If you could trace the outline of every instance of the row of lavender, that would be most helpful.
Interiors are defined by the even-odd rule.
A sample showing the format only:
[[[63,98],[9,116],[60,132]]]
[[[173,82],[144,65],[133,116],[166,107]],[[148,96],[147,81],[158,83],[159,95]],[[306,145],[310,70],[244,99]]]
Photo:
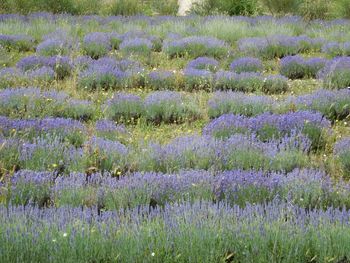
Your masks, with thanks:
[[[289,90],[288,79],[313,78],[317,78],[323,81],[323,85],[328,88],[339,89],[350,86],[350,61],[348,57],[338,57],[332,60],[317,58],[305,59],[299,56],[288,56],[282,59],[280,69],[282,75],[262,74],[263,69],[262,62],[256,58],[247,57],[234,60],[230,66],[230,71],[219,70],[219,62],[213,58],[205,57],[200,57],[189,62],[186,68],[178,72],[159,69],[155,71],[148,71],[137,62],[129,60],[116,60],[110,57],[104,57],[94,61],[88,57],[79,57],[72,61],[70,58],[57,56],[50,57],[30,56],[22,59],[18,62],[15,68],[5,68],[0,71],[0,87],[10,87],[16,85],[25,85],[42,84],[66,78],[70,76],[77,77],[77,86],[92,91],[98,89],[118,89],[136,87],[149,87],[153,89],[184,89],[189,91],[198,90],[229,90],[249,92],[260,91],[267,93],[283,93]]]
[[[96,120],[102,117],[120,122],[135,123],[140,118],[154,124],[167,123],[180,123],[185,121],[189,122],[203,117],[204,113],[199,110],[199,105],[185,94],[173,91],[158,91],[149,93],[143,100],[139,95],[124,93],[115,93],[112,98],[96,104],[91,101],[74,99],[64,92],[50,91],[41,90],[37,88],[9,88],[0,91],[0,115],[16,118],[21,117],[29,118],[40,117],[58,117],[69,118],[86,121],[91,120]],[[238,92],[226,91],[216,92],[212,94],[207,103],[207,112],[210,118],[215,118],[228,113],[236,114],[250,117],[265,113],[285,113],[298,110],[310,110],[319,112],[333,122],[347,118],[350,113],[350,89],[345,89],[333,91],[320,89],[310,94],[295,96],[291,96],[281,99],[274,99],[268,96],[256,95],[250,95]]]
[[[90,262],[97,261],[148,262],[177,262],[254,262],[259,258],[259,262],[305,262],[317,259],[322,262],[330,261],[345,262],[349,256],[350,235],[349,230],[349,212],[344,209],[329,208],[325,210],[314,210],[308,211],[293,204],[276,201],[266,204],[248,205],[244,208],[237,206],[232,207],[224,203],[216,204],[209,202],[190,202],[174,205],[166,205],[162,208],[150,209],[148,205],[126,210],[99,213],[97,209],[86,209],[67,207],[42,209],[35,207],[0,207],[0,227],[2,248],[0,252],[1,261],[8,262],[18,260],[22,262],[44,262],[48,259],[52,262],[69,262],[73,261]]]
[[[204,169],[208,170],[253,169],[289,171],[299,167],[307,167],[311,165],[312,153],[319,153],[332,143],[328,138],[331,134],[331,123],[321,114],[308,111],[298,111],[285,114],[273,114],[267,113],[252,117],[244,117],[240,115],[227,114],[215,119],[204,127],[202,136],[197,135],[186,137],[179,137],[164,145],[155,142],[132,144],[128,143],[128,131],[122,126],[115,126],[114,122],[105,120],[97,121],[93,137],[90,130],[80,122],[69,119],[50,118],[21,120],[1,117],[1,151],[0,156],[2,168],[5,174],[12,170],[24,169],[45,170],[55,170],[61,173],[66,173],[72,171],[106,171],[118,174],[134,171],[161,171],[166,172],[184,169]],[[349,176],[349,139],[344,138],[337,143],[334,150],[334,160],[339,163],[344,175]]]
[[[222,172],[210,172],[203,170],[190,170],[169,174],[151,172],[139,173],[133,173],[126,176],[115,177],[110,174],[101,174],[71,173],[67,175],[61,175],[56,172],[38,172],[27,170],[17,171],[0,186],[7,188],[7,203],[14,205],[24,206],[35,205],[41,208],[48,207],[97,207],[102,211],[117,211],[123,209],[132,209],[139,206],[148,205],[152,208],[159,207],[180,202],[212,201],[216,203],[224,203],[243,207],[248,203],[266,203],[278,199],[282,201],[308,209],[326,209],[331,206],[335,208],[350,208],[350,202],[349,183],[343,180],[333,181],[326,173],[316,170],[301,170],[297,169],[286,174],[278,172],[265,172],[261,170],[234,170]]]
[[[88,33],[80,39],[79,38],[70,36],[69,32],[62,30],[61,30],[42,36],[42,41],[38,43],[31,36],[25,35],[0,35],[0,45],[8,49],[14,49],[20,51],[24,51],[35,50],[38,54],[47,56],[68,54],[74,51],[81,51],[95,59],[106,55],[113,50],[119,50],[125,54],[135,53],[142,54],[148,54],[152,51],[157,52],[164,51],[169,57],[182,56],[187,55],[196,57],[206,55],[221,58],[225,56],[233,50],[228,43],[212,36],[202,36],[195,32],[190,32],[185,35],[177,33],[169,33],[163,37],[152,35],[140,30],[133,30],[125,33],[111,32],[96,32]],[[265,37],[251,37],[238,39],[237,43],[238,51],[252,55],[257,55],[269,59],[306,52],[322,52],[331,56],[346,56],[350,55],[350,42],[344,42],[330,41],[323,38],[313,38],[306,35],[293,36],[272,34]]]

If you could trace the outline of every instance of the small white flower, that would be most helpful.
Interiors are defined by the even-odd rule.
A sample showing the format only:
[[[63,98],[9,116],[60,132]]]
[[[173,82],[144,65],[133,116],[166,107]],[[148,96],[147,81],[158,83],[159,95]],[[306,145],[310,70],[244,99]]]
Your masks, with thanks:
[[[53,239],[52,242],[56,242],[56,239]]]
[[[152,251],[151,256],[154,257],[155,255],[154,251],[153,253]]]
[[[68,234],[67,233],[63,233],[63,237],[67,237]]]

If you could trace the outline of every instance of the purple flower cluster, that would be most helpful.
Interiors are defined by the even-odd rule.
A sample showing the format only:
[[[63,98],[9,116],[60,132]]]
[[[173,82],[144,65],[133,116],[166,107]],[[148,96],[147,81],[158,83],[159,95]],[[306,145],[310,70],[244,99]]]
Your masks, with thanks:
[[[246,116],[254,116],[265,112],[269,112],[273,110],[277,105],[276,101],[271,98],[267,96],[247,95],[240,92],[236,92],[228,91],[226,92],[215,92],[208,102],[208,113],[211,118],[219,117],[221,115],[229,113],[245,115]]]
[[[264,37],[259,37],[243,38],[238,41],[238,46],[241,51],[250,54],[260,55],[264,58],[270,59],[276,57],[280,58],[289,55],[294,55],[302,51],[313,49],[319,49],[323,42],[323,39],[313,39],[306,36],[296,36],[274,35]]]
[[[191,68],[199,70],[206,70],[214,72],[218,69],[219,65],[219,63],[216,59],[208,57],[199,57],[191,61],[187,64],[187,69]]]
[[[25,35],[1,35],[0,33],[0,46],[2,46],[8,49],[16,49],[20,51],[28,51],[32,49],[34,45],[34,39],[29,36]]]
[[[93,136],[87,143],[87,147],[92,147],[92,149],[97,149],[105,154],[114,158],[117,156],[115,155],[122,156],[126,156],[128,152],[128,151],[127,147],[119,142],[101,138]]]
[[[140,170],[151,171],[173,171],[181,169],[229,170],[236,169],[288,170],[289,171],[297,167],[302,167],[307,158],[303,153],[309,150],[310,142],[306,137],[299,134],[293,134],[289,137],[287,136],[279,140],[274,140],[264,143],[252,134],[248,136],[244,135],[236,134],[225,140],[219,139],[209,136],[200,136],[178,137],[166,145],[152,144],[145,150],[144,158],[139,161]],[[290,157],[295,153],[295,158],[287,160],[283,163],[279,163],[278,158],[282,158],[286,154],[291,154]]]
[[[328,61],[323,69],[319,71],[318,76],[321,79],[323,79],[324,85],[326,88],[337,89],[347,88],[350,87],[350,57],[337,57],[332,60]]]
[[[183,56],[187,54],[195,57],[204,56],[221,57],[227,54],[228,49],[225,42],[216,38],[211,37],[199,36],[191,36],[180,39],[176,40],[171,39],[164,41],[163,47],[163,51],[167,54],[172,57],[177,56]]]
[[[225,114],[214,120],[204,127],[203,132],[206,135],[212,135],[222,137],[230,136],[235,133],[256,133],[261,139],[266,140],[279,137],[290,134],[292,131],[297,132],[306,132],[306,134],[310,140],[316,140],[312,143],[318,143],[320,139],[320,134],[323,129],[329,129],[331,125],[329,121],[320,113],[308,111],[299,111],[283,114],[277,114],[265,113],[252,117],[245,117],[241,115]],[[312,127],[318,130],[316,137],[313,133],[309,134],[307,127]]]
[[[70,134],[74,132],[82,133],[86,130],[83,124],[76,120],[60,118],[29,119],[24,120],[18,119],[10,119],[6,117],[1,116],[0,119],[1,126],[1,130],[5,135],[13,130],[20,131],[33,131],[38,134],[41,133],[55,133]]]
[[[72,68],[72,64],[69,58],[68,57],[56,56],[49,57],[37,56],[29,56],[20,60],[16,65],[16,67],[23,71],[21,72],[26,72],[30,70],[36,70],[45,67],[50,68],[54,71],[56,76],[61,79],[69,75],[70,75]],[[48,72],[48,69],[42,69],[42,71],[38,70],[37,74],[40,75],[40,72]]]
[[[282,93],[288,90],[289,86],[287,82],[288,79],[283,76],[279,75],[272,75],[264,76],[259,73],[253,72],[247,72],[237,73],[230,71],[219,71],[215,74],[214,79],[215,89],[220,90],[229,90],[245,92],[263,91],[263,92],[272,94],[277,93]]]
[[[149,73],[147,78],[146,80],[147,84],[151,86],[153,89],[160,90],[169,90],[173,89],[176,85],[176,76],[173,71],[160,70],[156,70],[158,71],[153,71]]]
[[[344,138],[340,140],[335,144],[334,149],[334,154],[336,155],[340,155],[346,153],[350,154],[350,138],[348,137],[349,138]],[[349,161],[350,163],[350,160]]]
[[[126,127],[122,124],[115,125],[117,124],[113,121],[107,120],[98,120],[95,125],[95,130],[98,132],[104,133],[105,132],[114,132],[123,133],[127,133],[127,131]]]
[[[305,59],[302,57],[297,55],[295,56],[288,56],[284,57],[281,61],[281,71],[280,69],[281,74],[291,79],[301,79],[306,77],[310,77],[314,78],[316,77],[318,72],[324,68],[327,62],[327,59],[321,58],[315,58]]]
[[[256,72],[261,71],[263,70],[263,66],[261,60],[257,58],[247,57],[243,57],[245,58],[240,58],[233,61],[230,65],[230,70],[231,70],[237,73],[246,72]]]
[[[55,37],[51,38],[49,38],[44,40],[43,42],[39,43],[36,49],[37,54],[46,56],[63,55],[67,54],[72,47],[72,45],[69,40]]]
[[[343,119],[350,115],[350,89],[343,89],[334,91],[321,89],[310,94],[302,95],[295,97],[290,97],[286,102],[287,105],[295,105],[298,109],[302,109],[304,110],[308,109],[318,111],[325,115],[329,119],[333,121]]]
[[[145,38],[128,38],[124,40],[123,40],[120,45],[120,50],[130,53],[135,53],[133,52],[140,53],[149,53],[151,50],[153,45],[151,41]]]
[[[124,60],[118,61],[112,58],[104,57],[97,60],[90,64],[86,70],[80,72],[78,82],[79,80],[79,86],[84,88],[91,89],[103,88],[104,89],[122,87],[128,87],[133,84],[137,85],[140,80],[143,70],[139,63],[132,61],[128,60]]]
[[[328,42],[322,46],[322,52],[329,54],[335,57],[338,56],[349,56],[350,54],[350,42],[338,43],[340,42]]]

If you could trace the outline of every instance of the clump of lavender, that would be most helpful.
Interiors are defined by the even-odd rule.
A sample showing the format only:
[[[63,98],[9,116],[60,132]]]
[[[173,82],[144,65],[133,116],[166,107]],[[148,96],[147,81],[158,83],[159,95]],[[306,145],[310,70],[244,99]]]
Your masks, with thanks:
[[[113,98],[107,101],[105,105],[106,108],[105,113],[107,118],[117,121],[128,122],[134,122],[141,116],[144,111],[144,106],[143,102],[139,96],[131,94],[123,93],[115,93]]]
[[[157,70],[158,71],[154,71],[150,72],[146,78],[146,85],[150,86],[152,89],[157,90],[173,90],[177,86],[175,73],[171,71]]]
[[[109,33],[99,32],[94,32],[86,35],[83,40],[83,44],[82,44],[84,52],[89,56],[95,59],[102,57],[108,54],[108,53],[111,49],[112,51],[111,38]]]
[[[135,38],[131,39],[130,37],[130,39],[126,39],[122,41],[119,47],[121,51],[122,51],[128,54],[132,53],[143,54],[149,54],[151,51],[152,47],[152,43],[150,40],[143,38]]]
[[[85,146],[88,150],[88,158],[87,156],[88,167],[95,167],[103,173],[107,171],[116,172],[124,169],[125,163],[127,159],[128,150],[126,146],[117,141],[113,141],[97,137],[92,137],[86,144]]]
[[[284,57],[281,61],[281,68],[280,73],[290,79],[314,78],[316,77],[318,72],[323,69],[327,61],[326,59],[321,58],[317,58],[305,59],[300,56],[296,55],[298,56],[290,56]]]
[[[344,176],[348,178],[350,177],[350,138],[343,138],[335,144],[334,151],[335,156],[337,157],[341,164]]]
[[[7,88],[15,85],[17,82],[25,79],[23,73],[19,70],[16,68],[9,67],[1,69],[0,70],[0,88]]]
[[[225,42],[221,40],[212,37],[196,36],[190,36],[192,37],[187,37],[177,40],[172,39],[164,41],[163,48],[164,52],[171,57],[182,56],[189,55],[187,56],[193,57],[208,56],[218,58],[224,57],[228,52],[228,48]]]
[[[319,78],[323,80],[323,84],[325,88],[334,89],[341,89],[350,87],[350,57],[337,57],[332,60],[326,63],[325,67],[321,70],[319,71],[318,76]]]
[[[185,103],[180,93],[172,91],[158,91],[150,94],[145,98],[144,102],[145,112],[145,116],[147,120],[156,124],[160,124],[161,122],[168,123],[179,123],[197,118],[199,114],[196,109],[196,105],[192,105]]]
[[[81,72],[78,77],[78,86],[89,90],[100,89],[121,88],[125,88],[133,86],[138,86],[142,85],[143,79],[143,70],[139,63],[133,61],[127,60],[116,61],[116,60],[112,58],[105,57],[97,60],[90,64],[87,69]]]
[[[48,91],[42,91],[37,88],[32,88],[11,88],[5,89],[0,92],[0,114],[3,115],[13,117],[46,117],[48,116],[70,118],[82,120],[87,120],[92,118],[94,114],[94,106],[89,101],[79,100],[71,98],[64,92]]]
[[[259,73],[251,72],[243,72],[239,74],[229,71],[220,71],[215,74],[214,81],[215,85],[215,89],[220,90],[229,90],[243,92],[253,92],[258,90],[262,90],[264,85],[264,81],[262,77]]]
[[[286,77],[276,74],[278,75],[267,75],[269,76],[263,78],[264,83],[263,86],[262,91],[267,94],[282,94],[288,91],[289,89],[288,79]]]
[[[118,140],[122,142],[126,142],[128,135],[128,131],[124,124],[117,124],[113,121],[105,119],[103,120],[98,120],[95,125],[95,132],[97,136],[105,139],[112,140]]]
[[[54,136],[62,140],[65,140],[76,146],[81,146],[84,141],[86,134],[86,130],[84,125],[80,122],[76,120],[61,118],[54,118],[32,119],[12,119],[5,117],[0,117],[1,128],[1,134],[4,136],[12,136],[14,131],[17,135],[30,140],[39,136],[43,137],[47,137],[46,134],[50,137]]]
[[[334,57],[341,56],[350,56],[350,42],[338,43],[340,42],[328,42],[322,46],[322,52],[330,55]]]
[[[333,121],[340,120],[347,118],[350,114],[350,89],[344,89],[332,91],[330,90],[320,89],[310,94],[298,96],[299,97],[289,98],[286,102],[286,107],[292,107],[296,106],[296,108],[304,110],[311,109],[320,112],[325,115],[328,119]]]
[[[187,64],[187,68],[189,69],[190,68],[200,70],[205,70],[213,72],[216,72],[219,66],[219,62],[216,59],[208,57],[199,57],[191,61]]]
[[[36,49],[36,53],[40,55],[46,56],[67,55],[72,47],[72,45],[69,40],[55,37],[51,38],[46,39],[40,43],[38,45]]]
[[[20,51],[29,51],[33,49],[34,45],[34,39],[29,36],[25,35],[4,35],[0,34],[0,45],[7,49],[11,50],[12,49]]]
[[[213,73],[207,70],[201,70],[193,68],[186,68],[183,73],[185,89],[189,91],[198,90],[202,90],[211,91],[213,87]]]
[[[239,92],[225,91],[227,92],[215,92],[208,102],[208,114],[210,118],[215,118],[228,113],[238,114],[246,116],[254,116],[266,112],[271,112],[276,106],[276,102],[271,98],[267,96],[247,95],[243,93]]]
[[[254,136],[248,136],[237,134],[224,140],[215,138],[210,136],[198,136],[180,137],[175,139],[166,145],[152,144],[143,150],[143,155],[139,159],[135,161],[138,165],[138,169],[144,171],[157,171],[168,172],[177,171],[180,169],[196,169],[215,170],[248,169],[279,170],[290,171],[298,167],[302,167],[306,165],[307,156],[304,154],[309,148],[309,142],[305,137],[299,136],[295,136],[276,141],[272,141],[265,143],[262,142]]]
[[[308,111],[299,111],[283,114],[277,114],[265,113],[249,118],[241,115],[225,114],[212,121],[203,129],[203,134],[212,135],[216,137],[227,137],[233,134],[238,133],[248,134],[251,133],[256,134],[263,141],[280,138],[286,135],[290,135],[293,132],[300,132],[307,136],[311,141],[312,145],[311,146],[312,150],[319,150],[324,148],[326,141],[326,133],[330,127],[330,122],[319,113],[316,113]]]
[[[55,77],[59,79],[63,79],[71,74],[72,66],[70,59],[68,57],[56,56],[49,57],[37,56],[29,56],[20,60],[15,66],[24,72],[26,72],[30,70],[36,70],[43,67],[50,67],[55,73]]]
[[[29,78],[30,80],[34,80],[40,82],[48,82],[53,81],[55,77],[55,73],[53,69],[49,67],[44,66],[36,69],[30,70],[29,70],[25,73],[25,77]]]
[[[245,58],[240,58],[233,61],[230,65],[230,70],[236,72],[236,73],[247,72],[259,72],[263,70],[263,66],[261,60],[257,58],[249,57],[243,57]]]
[[[44,137],[35,137],[30,141],[15,139],[5,139],[3,143],[5,143],[4,153],[0,153],[0,162],[5,164],[5,166],[12,162],[13,167],[17,167],[21,169],[27,169],[39,171],[52,171],[59,169],[61,173],[69,171],[83,171],[84,167],[83,153],[82,149],[63,141],[54,134],[48,135]]]
[[[281,58],[285,56],[291,55],[295,55],[302,51],[313,50],[317,50],[322,42],[322,41],[304,36],[294,36],[276,35],[272,35],[267,37],[253,37],[240,39],[238,42],[238,46],[241,51],[248,54],[253,55],[257,55],[262,57],[266,59]]]

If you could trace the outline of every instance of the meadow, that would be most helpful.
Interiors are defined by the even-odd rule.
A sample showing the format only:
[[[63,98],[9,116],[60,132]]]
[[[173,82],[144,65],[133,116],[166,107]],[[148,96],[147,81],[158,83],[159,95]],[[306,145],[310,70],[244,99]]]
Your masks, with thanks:
[[[350,262],[350,20],[343,19],[306,21],[296,16],[275,17],[213,16],[76,16],[64,14],[35,13],[27,15],[1,14],[0,20],[0,262],[339,262]]]

